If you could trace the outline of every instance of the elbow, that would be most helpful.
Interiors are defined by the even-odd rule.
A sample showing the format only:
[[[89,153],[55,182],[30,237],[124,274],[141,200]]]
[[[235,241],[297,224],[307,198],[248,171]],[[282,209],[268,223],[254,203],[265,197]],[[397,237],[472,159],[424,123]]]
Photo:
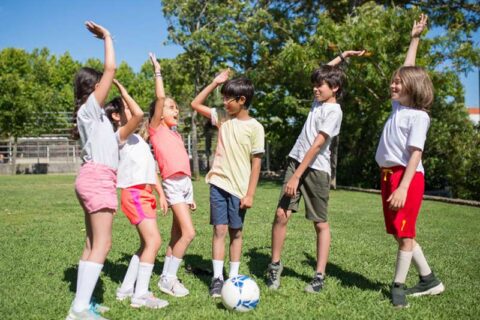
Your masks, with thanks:
[[[198,104],[193,101],[192,101],[190,105],[192,109],[197,110],[198,106]]]
[[[105,73],[109,72],[114,73],[116,72],[116,65],[113,61],[112,63],[106,63],[104,66],[104,71]]]

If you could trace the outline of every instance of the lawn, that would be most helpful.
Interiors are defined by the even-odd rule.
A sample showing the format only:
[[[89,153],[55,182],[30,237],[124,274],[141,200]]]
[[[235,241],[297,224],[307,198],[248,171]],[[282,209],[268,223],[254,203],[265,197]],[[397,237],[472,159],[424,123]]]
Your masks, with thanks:
[[[394,242],[384,231],[379,195],[332,190],[329,215],[332,232],[332,246],[325,289],[318,295],[304,293],[303,288],[313,275],[315,260],[315,235],[311,223],[304,219],[302,211],[291,219],[282,261],[286,266],[281,288],[276,292],[268,292],[264,280],[264,271],[269,261],[270,251],[270,230],[280,186],[272,182],[262,182],[258,188],[253,209],[248,211],[244,231],[244,248],[240,272],[252,276],[257,282],[261,291],[261,300],[256,310],[246,314],[233,313],[223,308],[219,300],[213,300],[207,295],[210,278],[211,227],[208,223],[209,219],[208,188],[202,180],[194,183],[198,210],[193,215],[197,235],[186,255],[184,264],[192,267],[195,272],[188,272],[182,267],[178,274],[191,293],[185,298],[172,298],[161,293],[156,285],[161,271],[165,246],[163,244],[155,268],[150,288],[155,294],[169,301],[171,306],[160,310],[133,310],[127,302],[116,302],[115,291],[122,280],[130,257],[138,245],[137,233],[120,211],[115,220],[113,234],[113,246],[94,294],[96,298],[112,309],[105,316],[110,319],[252,319],[256,318],[275,319],[465,319],[480,317],[480,208],[425,201],[418,222],[418,238],[431,265],[446,286],[446,291],[440,296],[409,299],[410,307],[401,311],[392,308],[388,299],[388,290],[393,276],[396,248]],[[78,262],[84,239],[83,214],[73,191],[74,176],[0,176],[0,276],[0,319],[64,319],[74,295]],[[171,217],[158,217],[164,244],[168,239]],[[413,285],[418,279],[413,265],[406,284]]]

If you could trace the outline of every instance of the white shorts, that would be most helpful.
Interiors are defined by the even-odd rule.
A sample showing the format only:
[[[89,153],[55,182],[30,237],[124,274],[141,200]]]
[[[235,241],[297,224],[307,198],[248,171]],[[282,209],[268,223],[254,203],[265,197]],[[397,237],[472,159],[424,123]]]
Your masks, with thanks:
[[[193,204],[193,187],[190,176],[176,176],[162,181],[164,191],[168,205],[171,206],[180,203]]]

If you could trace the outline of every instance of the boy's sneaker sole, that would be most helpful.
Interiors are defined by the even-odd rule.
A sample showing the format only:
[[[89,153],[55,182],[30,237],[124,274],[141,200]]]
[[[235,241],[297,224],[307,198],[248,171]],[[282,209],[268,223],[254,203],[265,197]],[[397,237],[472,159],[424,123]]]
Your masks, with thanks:
[[[420,292],[410,293],[407,292],[407,295],[413,297],[417,297],[427,295],[437,295],[442,293],[443,291],[444,293],[445,288],[442,282],[436,286],[425,291]]]

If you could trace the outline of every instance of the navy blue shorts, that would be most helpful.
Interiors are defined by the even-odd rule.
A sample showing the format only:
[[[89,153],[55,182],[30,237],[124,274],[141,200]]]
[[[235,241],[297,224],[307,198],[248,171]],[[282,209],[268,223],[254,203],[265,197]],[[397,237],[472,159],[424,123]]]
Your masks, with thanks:
[[[243,223],[246,212],[246,209],[240,209],[240,199],[224,190],[213,185],[210,185],[210,225],[227,225],[233,229],[240,229],[243,227]]]

